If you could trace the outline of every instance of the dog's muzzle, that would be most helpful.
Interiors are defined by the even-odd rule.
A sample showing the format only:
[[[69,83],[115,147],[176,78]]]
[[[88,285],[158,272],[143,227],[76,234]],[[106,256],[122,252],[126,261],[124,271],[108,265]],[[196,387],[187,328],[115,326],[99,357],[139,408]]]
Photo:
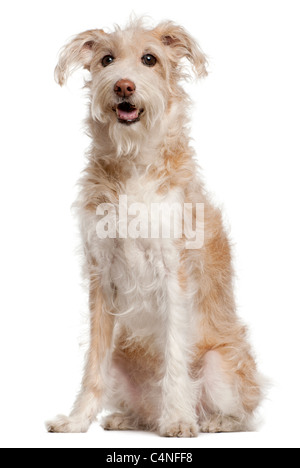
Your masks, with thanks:
[[[113,108],[117,115],[119,122],[123,124],[130,125],[139,121],[142,113],[144,109],[138,109],[127,100],[135,93],[136,89],[135,83],[128,79],[121,79],[115,83],[114,88],[114,92],[118,97],[123,99],[123,102]]]
[[[125,101],[113,108],[113,111],[116,112],[117,116],[119,122],[123,124],[130,125],[139,121],[142,114],[144,110],[142,109],[138,109],[133,105],[129,102]]]

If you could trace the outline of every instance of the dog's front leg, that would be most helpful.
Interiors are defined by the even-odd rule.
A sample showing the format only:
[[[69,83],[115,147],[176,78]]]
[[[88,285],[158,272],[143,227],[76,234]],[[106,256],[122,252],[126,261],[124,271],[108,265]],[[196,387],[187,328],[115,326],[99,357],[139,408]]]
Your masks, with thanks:
[[[108,372],[108,366],[110,359],[114,321],[113,317],[105,311],[99,280],[99,278],[92,278],[90,285],[90,347],[88,352],[84,376],[82,382],[82,387],[74,406],[73,410],[69,417],[63,416],[59,416],[53,421],[46,423],[47,428],[49,432],[75,433],[86,432],[91,424],[95,419],[101,408],[102,401],[105,388],[105,377]]]
[[[194,386],[191,378],[189,374],[190,350],[192,334],[192,327],[190,318],[189,305],[185,294],[181,286],[175,269],[168,276],[167,280],[168,298],[168,304],[166,309],[165,346],[165,366],[164,375],[162,383],[162,411],[159,423],[159,431],[161,436],[170,437],[196,437],[199,432],[196,415],[196,407]]]

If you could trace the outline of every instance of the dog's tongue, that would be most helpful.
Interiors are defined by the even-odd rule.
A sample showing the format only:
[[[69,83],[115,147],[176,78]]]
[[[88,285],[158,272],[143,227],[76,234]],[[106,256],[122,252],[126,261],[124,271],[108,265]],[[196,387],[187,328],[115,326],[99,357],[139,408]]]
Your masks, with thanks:
[[[119,119],[127,121],[135,120],[138,119],[139,115],[139,113],[138,109],[135,109],[128,111],[123,110],[118,108],[117,111]]]

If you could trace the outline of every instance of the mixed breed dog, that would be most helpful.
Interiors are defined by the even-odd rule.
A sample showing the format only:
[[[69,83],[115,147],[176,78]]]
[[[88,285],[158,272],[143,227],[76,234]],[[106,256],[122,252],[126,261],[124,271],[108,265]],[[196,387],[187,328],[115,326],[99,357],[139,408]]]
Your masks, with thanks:
[[[111,412],[102,422],[105,430],[149,430],[168,437],[195,437],[201,432],[222,432],[252,430],[254,413],[262,399],[262,382],[247,339],[247,330],[237,316],[233,290],[233,275],[231,249],[219,209],[213,206],[202,183],[194,151],[190,144],[188,128],[190,109],[190,98],[182,87],[182,82],[191,72],[200,78],[206,76],[206,58],[195,40],[181,27],[170,21],[163,22],[154,28],[147,28],[141,20],[134,20],[124,29],[117,28],[111,34],[98,29],[80,33],[63,48],[55,71],[57,82],[63,86],[71,72],[80,66],[90,71],[90,78],[86,83],[90,96],[88,116],[86,122],[91,141],[77,205],[85,260],[85,273],[89,281],[90,342],[81,389],[69,418],[62,415],[47,423],[48,432],[85,432],[103,409]],[[199,243],[192,242],[189,233],[181,227],[187,224],[182,215],[183,211],[192,224],[188,231],[201,234]],[[158,227],[154,236],[149,213],[157,213]],[[126,200],[127,212],[121,216],[120,199]],[[159,216],[161,206],[169,207],[168,215]],[[165,226],[172,226],[168,236],[163,234]],[[198,206],[204,207],[204,215],[199,217]],[[182,235],[174,235],[175,226]]]

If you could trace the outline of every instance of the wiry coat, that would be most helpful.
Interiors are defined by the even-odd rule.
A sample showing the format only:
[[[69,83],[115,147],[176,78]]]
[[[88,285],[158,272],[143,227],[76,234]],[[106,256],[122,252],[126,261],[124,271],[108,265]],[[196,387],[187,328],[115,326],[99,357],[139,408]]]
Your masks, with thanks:
[[[91,71],[91,79],[87,84],[90,94],[90,109],[87,125],[92,142],[88,155],[88,162],[82,181],[78,204],[87,272],[90,282],[90,310],[91,328],[90,345],[82,388],[70,417],[59,416],[55,421],[48,423],[48,430],[55,432],[85,432],[102,408],[110,408],[113,413],[104,422],[105,429],[126,429],[143,428],[157,431],[163,436],[196,436],[199,431],[231,431],[248,429],[253,413],[262,398],[256,366],[249,349],[246,330],[237,317],[232,288],[232,272],[230,247],[223,225],[220,211],[212,206],[203,188],[193,150],[190,145],[187,126],[190,100],[178,82],[184,77],[183,58],[189,59],[197,76],[206,75],[206,60],[198,45],[184,29],[170,22],[162,23],[154,29],[146,29],[139,20],[129,25],[127,29],[108,34],[101,30],[88,31],[77,36],[63,49],[56,71],[57,80],[62,86],[71,70],[81,65]],[[129,203],[141,202],[150,207],[150,203],[205,203],[204,244],[201,249],[187,249],[183,239],[98,239],[96,208],[102,203],[109,203],[117,207],[120,195],[127,195]],[[139,122],[129,126],[120,124],[113,109],[121,100],[113,91],[114,84],[121,78],[128,78],[136,84],[136,92],[129,98],[132,104],[143,111]],[[140,58],[149,52],[158,59],[154,68],[145,67]],[[100,59],[110,53],[115,59],[113,64],[104,68]]]

